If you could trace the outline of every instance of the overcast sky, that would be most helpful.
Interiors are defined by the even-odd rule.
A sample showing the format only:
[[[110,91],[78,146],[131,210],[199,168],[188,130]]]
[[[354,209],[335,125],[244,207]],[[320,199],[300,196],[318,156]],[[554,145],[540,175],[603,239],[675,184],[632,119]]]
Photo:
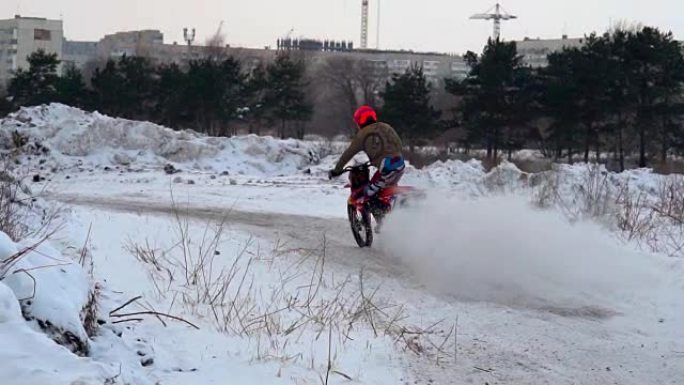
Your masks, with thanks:
[[[124,30],[147,29],[159,29],[164,33],[166,42],[182,41],[182,27],[196,27],[199,42],[204,42],[207,37],[215,33],[221,20],[225,21],[223,30],[227,43],[236,46],[261,47],[268,45],[275,46],[275,40],[295,28],[292,36],[352,40],[358,45],[360,34],[360,0],[0,0],[0,18],[11,18],[17,12],[24,16],[37,16],[63,19],[66,38],[74,40],[98,40],[105,34]],[[503,23],[502,35],[507,41],[527,37],[557,38],[562,35],[579,36],[592,31],[604,31],[613,21],[636,21],[673,31],[677,39],[684,40],[684,0],[502,0],[502,7],[520,19]],[[486,39],[492,32],[492,22],[468,20],[470,14],[484,12],[494,4],[496,0],[381,0],[380,47],[460,53],[470,50],[480,51]],[[377,0],[371,0],[371,16],[369,44],[375,47]]]

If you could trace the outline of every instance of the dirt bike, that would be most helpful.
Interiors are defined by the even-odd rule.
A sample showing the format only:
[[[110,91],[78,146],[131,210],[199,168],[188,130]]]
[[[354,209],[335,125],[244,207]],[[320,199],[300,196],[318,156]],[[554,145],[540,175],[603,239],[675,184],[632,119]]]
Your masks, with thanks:
[[[373,231],[372,218],[374,218],[379,229],[384,219],[391,211],[395,205],[405,206],[410,198],[424,196],[422,192],[412,186],[392,186],[382,189],[369,200],[362,192],[370,182],[370,163],[343,168],[343,172],[349,172],[349,182],[344,186],[350,188],[351,192],[347,202],[348,217],[353,235],[359,247],[371,247],[373,240]]]

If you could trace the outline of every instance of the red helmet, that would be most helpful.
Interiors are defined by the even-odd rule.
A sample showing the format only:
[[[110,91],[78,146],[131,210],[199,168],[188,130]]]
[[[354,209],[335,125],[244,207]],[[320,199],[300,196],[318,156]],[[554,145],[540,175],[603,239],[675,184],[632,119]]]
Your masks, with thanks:
[[[374,109],[367,105],[363,105],[356,110],[353,117],[354,121],[359,129],[360,129],[370,124],[377,122],[377,115]]]

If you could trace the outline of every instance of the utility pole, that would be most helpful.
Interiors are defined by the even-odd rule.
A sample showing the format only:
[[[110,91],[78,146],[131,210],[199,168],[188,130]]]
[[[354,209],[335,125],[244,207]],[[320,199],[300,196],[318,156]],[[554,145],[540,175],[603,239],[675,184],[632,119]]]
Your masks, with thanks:
[[[196,36],[196,31],[193,27],[191,31],[187,28],[184,28],[183,31],[184,39],[189,47],[191,47],[191,46],[194,41]]]

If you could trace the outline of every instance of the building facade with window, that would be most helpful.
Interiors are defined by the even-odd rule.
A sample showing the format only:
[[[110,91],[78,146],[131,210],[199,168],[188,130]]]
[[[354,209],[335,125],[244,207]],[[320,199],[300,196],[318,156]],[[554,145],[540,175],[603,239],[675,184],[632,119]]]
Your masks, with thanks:
[[[532,39],[526,38],[521,41],[516,41],[517,51],[522,58],[522,63],[533,68],[539,68],[548,66],[548,55],[552,53],[561,51],[565,48],[581,48],[584,44],[584,38],[570,38],[564,36],[560,39]]]
[[[28,56],[35,51],[42,50],[48,53],[56,53],[61,60],[64,39],[63,32],[63,24],[61,20],[51,20],[43,18],[23,17],[17,15],[12,19],[0,20],[0,87],[5,87],[8,81],[19,68],[28,68]]]
[[[125,55],[147,57],[157,62],[167,63],[172,62],[182,63],[203,57],[206,53],[207,47],[164,43],[164,35],[159,30],[126,31],[107,35],[98,41],[70,41],[64,38],[62,21],[42,18],[16,16],[12,19],[0,20],[0,89],[5,86],[16,70],[28,67],[27,56],[41,48],[49,53],[57,53],[64,69],[71,65],[82,69],[88,62],[100,62]],[[434,86],[440,86],[445,78],[465,78],[469,70],[461,56],[436,53],[422,53],[409,51],[355,50],[352,44],[348,44],[345,50],[325,49],[325,41],[320,49],[306,49],[308,46],[293,51],[309,62],[313,68],[334,57],[343,56],[366,62],[376,76],[389,79],[393,74],[401,74],[412,66],[422,66],[427,79]],[[279,50],[264,48],[244,48],[227,46],[223,48],[225,54],[238,58],[248,67],[252,67],[270,62]]]

